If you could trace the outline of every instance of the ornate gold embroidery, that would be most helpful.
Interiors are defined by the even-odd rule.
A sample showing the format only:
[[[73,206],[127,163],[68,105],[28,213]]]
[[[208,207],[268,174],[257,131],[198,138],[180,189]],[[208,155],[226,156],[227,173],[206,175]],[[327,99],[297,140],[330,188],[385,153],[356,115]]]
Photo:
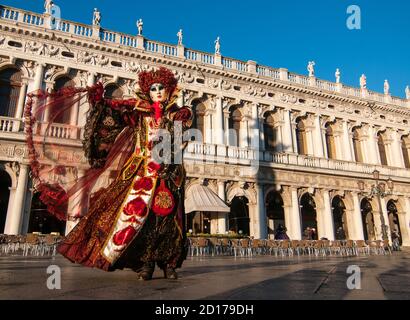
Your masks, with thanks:
[[[172,204],[173,202],[169,194],[166,192],[160,191],[162,192],[158,192],[157,196],[156,196],[154,205],[160,208],[168,208],[172,207]]]

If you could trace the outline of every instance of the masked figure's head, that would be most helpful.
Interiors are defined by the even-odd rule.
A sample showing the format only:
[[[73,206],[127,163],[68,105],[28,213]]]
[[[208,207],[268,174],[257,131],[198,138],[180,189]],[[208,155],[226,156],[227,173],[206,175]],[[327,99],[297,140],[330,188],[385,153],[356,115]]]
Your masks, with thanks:
[[[139,85],[140,89],[145,95],[150,97],[151,101],[154,103],[161,102],[159,103],[164,103],[168,100],[170,95],[174,92],[177,86],[177,81],[173,73],[168,68],[161,67],[159,70],[147,72],[148,71],[141,72],[139,76]]]

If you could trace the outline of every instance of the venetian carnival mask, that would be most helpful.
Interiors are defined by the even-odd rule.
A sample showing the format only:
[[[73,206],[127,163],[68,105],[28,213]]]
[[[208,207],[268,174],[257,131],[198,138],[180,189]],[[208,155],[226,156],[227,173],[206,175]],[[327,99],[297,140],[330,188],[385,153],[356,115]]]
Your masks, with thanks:
[[[162,103],[166,101],[168,97],[168,94],[166,89],[164,85],[160,83],[156,83],[150,86],[150,95],[151,99],[154,103],[158,102]]]

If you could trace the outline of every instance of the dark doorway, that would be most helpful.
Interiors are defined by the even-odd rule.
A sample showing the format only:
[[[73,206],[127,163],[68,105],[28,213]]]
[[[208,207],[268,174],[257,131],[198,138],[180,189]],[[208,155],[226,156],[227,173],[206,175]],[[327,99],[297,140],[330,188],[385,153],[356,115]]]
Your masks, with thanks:
[[[269,234],[274,234],[279,225],[285,226],[285,218],[283,205],[284,205],[282,197],[279,192],[270,192],[267,197],[266,206],[266,212],[267,216],[270,221],[271,222],[273,219],[273,223],[268,223],[270,224],[268,225],[273,225],[273,228],[269,228]]]
[[[48,234],[53,232],[57,232],[64,236],[65,233],[66,223],[57,219],[49,213],[48,214],[47,207],[39,200],[39,193],[35,193],[33,196],[32,201],[30,219],[28,233],[39,232],[43,234]]]
[[[301,210],[302,225],[303,235],[302,235],[304,239],[314,240],[318,240],[317,219],[316,206],[315,202],[313,198],[310,194],[306,193],[302,197],[300,202]]]
[[[370,203],[367,199],[363,199],[361,203],[361,210],[363,227],[364,239],[367,240],[376,240],[376,236],[375,231],[373,211],[372,207]]]
[[[347,224],[346,209],[345,205],[342,199],[338,196],[337,196],[333,199],[332,204],[332,211],[333,217],[334,231],[335,239],[338,240],[345,240],[349,238],[348,229]]]
[[[234,197],[231,204],[231,210],[229,214],[229,230],[235,232],[239,234],[248,235],[250,234],[250,223],[248,207],[248,199],[243,196],[239,197]]]
[[[10,192],[9,188],[12,186],[12,182],[10,177],[6,171],[0,169],[0,234],[4,232],[7,215]]]

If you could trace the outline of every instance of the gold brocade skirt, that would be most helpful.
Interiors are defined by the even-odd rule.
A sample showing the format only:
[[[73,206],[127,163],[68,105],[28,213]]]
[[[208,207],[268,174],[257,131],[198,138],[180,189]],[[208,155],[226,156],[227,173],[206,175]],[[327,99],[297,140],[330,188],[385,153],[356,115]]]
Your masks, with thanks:
[[[118,211],[122,209],[124,200],[132,187],[133,179],[123,180],[120,175],[109,187],[100,190],[91,197],[88,214],[82,218],[77,225],[66,237],[58,247],[58,252],[74,263],[79,263],[85,266],[98,268],[107,271],[112,271],[116,269],[130,268],[136,270],[142,267],[145,262],[157,262],[161,268],[167,265],[173,268],[179,268],[186,257],[187,249],[187,243],[183,226],[183,191],[170,186],[176,202],[173,212],[165,217],[156,216],[153,211],[149,210],[148,216],[141,230],[136,237],[113,265],[102,254],[103,247],[114,228]],[[138,170],[136,174],[142,176],[144,170]]]

